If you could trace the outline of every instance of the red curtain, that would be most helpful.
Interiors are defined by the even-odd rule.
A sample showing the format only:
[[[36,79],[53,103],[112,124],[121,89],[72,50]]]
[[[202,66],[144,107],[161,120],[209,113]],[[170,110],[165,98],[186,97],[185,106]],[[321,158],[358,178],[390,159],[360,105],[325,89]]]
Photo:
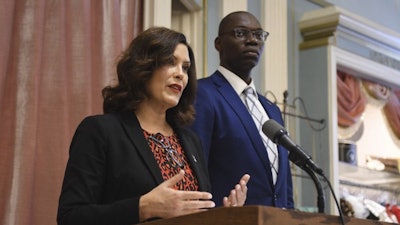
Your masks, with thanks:
[[[392,91],[392,93],[389,98],[388,102],[384,107],[384,112],[387,118],[387,120],[393,132],[398,139],[400,139],[400,89],[397,89]]]
[[[338,95],[337,99],[338,103],[338,125],[342,127],[347,127],[356,123],[360,118],[365,109],[367,101],[361,90],[360,80],[353,76],[342,71],[337,71],[337,89]],[[383,109],[385,115],[390,128],[398,139],[400,139],[400,89],[391,90],[391,89],[378,83],[366,80],[362,80],[363,86],[369,95],[378,100],[387,101]]]
[[[365,109],[366,105],[366,97],[362,94],[360,84],[358,79],[342,71],[337,71],[337,85],[338,117],[338,122],[339,126],[346,127],[350,126],[356,123],[361,117]]]
[[[2,1],[0,9],[0,124],[0,224],[9,225],[39,225],[56,224],[57,206],[71,139],[77,125],[86,115],[102,113],[101,89],[115,78],[115,63],[118,56],[136,34],[142,31],[142,0],[27,0],[16,0],[14,1]]]

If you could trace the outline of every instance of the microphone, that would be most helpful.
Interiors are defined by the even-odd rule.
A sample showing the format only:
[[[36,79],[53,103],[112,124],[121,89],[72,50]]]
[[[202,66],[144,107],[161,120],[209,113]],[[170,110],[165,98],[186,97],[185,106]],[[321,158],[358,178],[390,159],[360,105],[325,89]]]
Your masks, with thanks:
[[[272,119],[270,119],[264,123],[262,127],[262,130],[266,136],[276,144],[284,147],[290,152],[289,157],[290,161],[291,161],[301,168],[304,169],[307,167],[311,168],[313,171],[322,176],[324,176],[323,170],[316,165],[308,154],[305,153],[303,149],[299,146],[289,137],[288,133],[283,126],[282,127],[279,123]]]
[[[262,130],[268,138],[272,140],[275,144],[280,145],[286,148],[289,152],[289,159],[294,163],[301,168],[310,175],[314,182],[317,189],[318,197],[318,204],[319,212],[324,212],[324,199],[325,199],[322,187],[317,177],[313,172],[313,171],[323,177],[327,183],[335,201],[339,214],[340,221],[342,225],[345,225],[344,218],[342,211],[329,179],[324,175],[323,170],[316,165],[313,161],[310,156],[303,151],[301,147],[294,143],[289,136],[287,130],[274,120],[270,119],[263,124]]]

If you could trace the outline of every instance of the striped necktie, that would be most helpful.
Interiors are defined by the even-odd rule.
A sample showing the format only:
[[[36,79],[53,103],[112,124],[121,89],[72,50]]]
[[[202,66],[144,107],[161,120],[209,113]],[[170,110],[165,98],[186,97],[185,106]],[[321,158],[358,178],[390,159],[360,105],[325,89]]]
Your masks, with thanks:
[[[264,144],[267,150],[268,156],[270,163],[273,180],[274,185],[276,182],[278,170],[278,154],[276,145],[270,140],[268,138],[262,131],[262,127],[263,125],[269,118],[262,115],[261,108],[257,107],[256,101],[259,101],[256,97],[255,91],[251,87],[247,87],[243,92],[243,93],[245,97],[245,104],[254,121],[257,128],[260,134]]]

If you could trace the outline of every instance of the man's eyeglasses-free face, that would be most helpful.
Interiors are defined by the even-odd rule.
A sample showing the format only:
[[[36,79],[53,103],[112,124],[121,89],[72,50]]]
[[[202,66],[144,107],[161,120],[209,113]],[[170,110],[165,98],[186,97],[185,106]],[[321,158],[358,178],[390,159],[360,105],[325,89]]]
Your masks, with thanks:
[[[244,28],[235,28],[231,31],[229,31],[221,33],[219,36],[221,36],[228,33],[233,33],[236,39],[241,40],[247,40],[251,38],[250,34],[251,35],[258,41],[262,42],[266,41],[267,38],[269,34],[269,32],[262,30],[251,30]]]

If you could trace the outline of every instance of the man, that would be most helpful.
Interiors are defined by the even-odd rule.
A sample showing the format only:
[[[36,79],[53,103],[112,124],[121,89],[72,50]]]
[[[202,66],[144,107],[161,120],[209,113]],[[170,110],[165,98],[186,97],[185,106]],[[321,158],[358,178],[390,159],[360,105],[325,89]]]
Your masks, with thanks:
[[[265,205],[283,208],[294,208],[291,173],[289,163],[287,150],[272,143],[261,131],[262,124],[268,119],[273,119],[282,124],[283,122],[280,110],[277,106],[258,93],[254,92],[255,105],[259,107],[262,121],[258,123],[254,113],[256,109],[249,106],[244,90],[250,89],[255,90],[255,86],[251,76],[251,71],[257,64],[262,53],[265,41],[268,35],[261,27],[260,23],[251,13],[240,11],[229,14],[223,18],[219,26],[219,33],[215,40],[215,48],[219,52],[220,64],[218,70],[208,77],[199,80],[196,104],[196,119],[191,128],[199,135],[205,151],[212,185],[213,198],[217,200],[227,195],[226,191],[245,173],[251,174],[252,179],[248,184],[247,205]],[[216,201],[217,206],[223,203]]]

